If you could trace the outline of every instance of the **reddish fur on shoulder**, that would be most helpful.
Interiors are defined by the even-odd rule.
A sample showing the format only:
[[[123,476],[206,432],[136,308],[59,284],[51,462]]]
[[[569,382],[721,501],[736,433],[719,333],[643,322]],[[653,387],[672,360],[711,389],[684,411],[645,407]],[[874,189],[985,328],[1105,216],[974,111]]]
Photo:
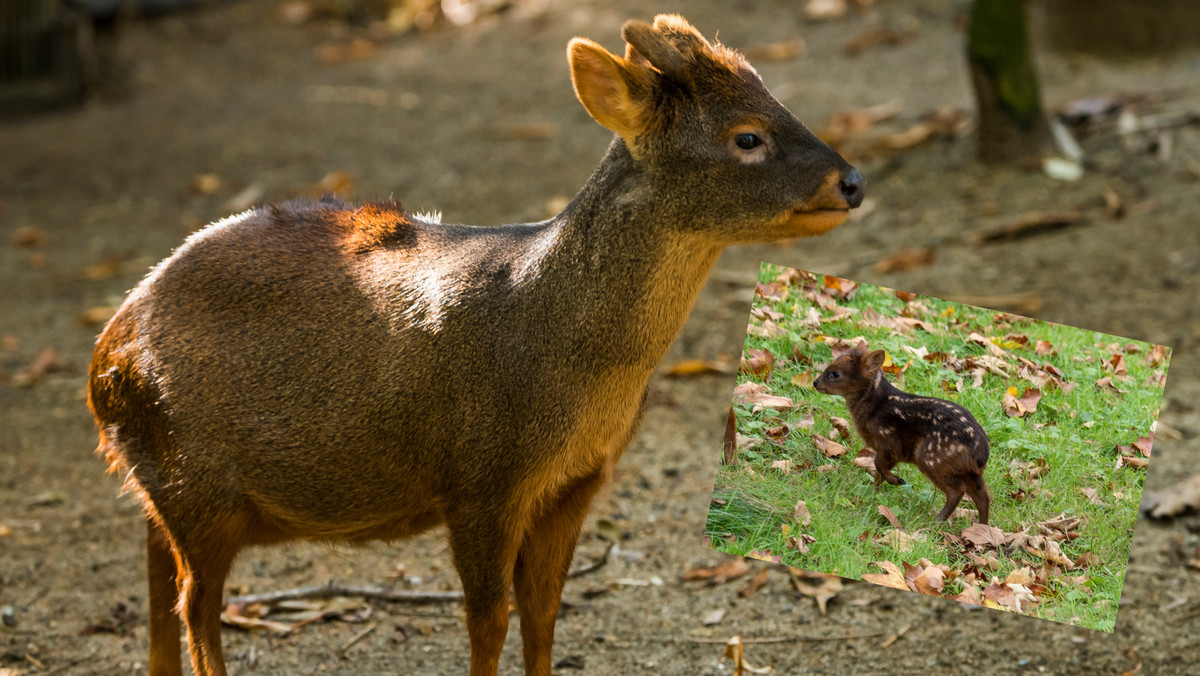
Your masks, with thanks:
[[[332,212],[333,221],[342,233],[342,245],[352,251],[361,251],[393,241],[403,240],[412,227],[412,220],[399,204],[366,203],[353,209]]]

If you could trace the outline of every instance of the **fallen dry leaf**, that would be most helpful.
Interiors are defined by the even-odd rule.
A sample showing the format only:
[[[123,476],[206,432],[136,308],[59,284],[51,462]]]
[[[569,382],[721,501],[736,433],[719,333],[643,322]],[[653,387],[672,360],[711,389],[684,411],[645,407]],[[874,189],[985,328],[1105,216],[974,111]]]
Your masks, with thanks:
[[[1200,510],[1200,475],[1195,475],[1160,491],[1145,491],[1142,498],[1141,509],[1151,517],[1160,519],[1172,517],[1194,510]]]
[[[742,357],[739,367],[739,373],[757,375],[766,378],[770,373],[774,367],[776,360],[774,354],[769,351],[761,349],[752,348],[747,350],[747,354]]]
[[[884,505],[878,505],[878,511],[888,522],[893,528],[902,530],[902,527],[893,511],[888,507]]]
[[[1024,214],[1011,223],[1000,228],[982,233],[975,239],[979,242],[1010,241],[1043,234],[1079,224],[1085,219],[1080,211],[1037,211]]]
[[[904,32],[886,28],[867,30],[857,35],[846,43],[844,47],[844,53],[851,57],[860,55],[865,52],[879,47],[888,46],[894,47],[904,45],[916,38],[915,32]]]
[[[785,542],[786,546],[789,550],[797,551],[801,554],[808,554],[809,552],[807,545],[816,542],[816,538],[807,534],[801,533],[795,536],[791,536],[787,537]]]
[[[990,547],[998,549],[1004,544],[1005,540],[1004,532],[997,527],[979,523],[975,523],[962,531],[961,535],[962,539],[980,548]]]
[[[45,347],[37,354],[29,365],[15,372],[11,378],[11,384],[20,387],[31,387],[41,381],[44,376],[48,374],[67,372],[71,370],[71,365],[62,360],[58,352],[51,347]]]
[[[705,626],[710,626],[719,624],[726,614],[726,609],[716,609],[707,614],[702,620],[702,624]]]
[[[779,62],[792,60],[799,55],[804,53],[806,48],[805,42],[799,38],[794,38],[789,40],[748,47],[740,50],[746,58],[752,62]]]
[[[710,374],[727,374],[733,371],[728,359],[705,360],[701,359],[689,359],[678,362],[667,367],[663,371],[663,375],[670,377],[681,377]]]
[[[849,439],[851,435],[851,431],[849,422],[842,418],[834,416],[830,416],[830,421],[832,425],[842,439]]]
[[[815,445],[826,457],[833,458],[840,457],[846,453],[848,449],[844,446],[830,439],[818,434],[813,433],[812,438]]]
[[[874,266],[875,273],[883,274],[908,270],[928,266],[936,261],[936,247],[921,247],[905,249],[877,262]]]
[[[1170,350],[1166,346],[1160,345],[1155,345],[1147,354],[1145,362],[1154,367],[1158,366],[1164,361],[1168,359]]]
[[[809,0],[805,5],[802,11],[806,19],[813,21],[821,21],[839,18],[845,15],[847,10],[846,0]]]
[[[1016,388],[1010,387],[1006,391],[1002,399],[1002,404],[1006,414],[1010,417],[1021,417],[1036,412],[1038,403],[1042,396],[1041,391],[1035,388],[1027,388],[1023,394],[1018,399]]]
[[[774,469],[779,469],[784,474],[790,474],[793,466],[793,461],[789,459],[784,459],[782,460],[774,461],[771,466]]]
[[[896,564],[890,561],[872,562],[872,564],[884,570],[884,573],[867,573],[862,576],[863,581],[871,583],[903,590],[911,591],[905,580],[904,574]]]
[[[759,668],[752,667],[746,660],[744,655],[745,649],[744,644],[739,636],[733,636],[728,641],[724,653],[724,657],[730,659],[733,663],[733,676],[742,676],[747,673],[754,674],[770,674],[773,670],[773,666],[766,666]]]
[[[688,570],[683,575],[684,581],[705,580],[711,586],[719,585],[747,574],[750,570],[750,564],[742,557],[731,557],[720,564],[710,567],[699,567]]]
[[[798,500],[794,508],[793,520],[803,526],[808,526],[811,522],[811,516],[804,500]]]
[[[43,230],[30,226],[22,226],[13,231],[10,242],[13,247],[26,248],[40,248],[45,242],[46,236]]]
[[[767,581],[769,568],[763,567],[760,572],[750,579],[745,587],[738,591],[738,597],[745,598],[751,596],[765,586]]]
[[[793,587],[801,594],[815,600],[821,614],[825,615],[828,601],[834,598],[843,587],[842,579],[838,576],[788,567]]]
[[[913,580],[913,585],[918,592],[924,594],[932,596],[941,596],[942,590],[944,588],[946,571],[944,566],[937,566],[929,565],[921,570]]]

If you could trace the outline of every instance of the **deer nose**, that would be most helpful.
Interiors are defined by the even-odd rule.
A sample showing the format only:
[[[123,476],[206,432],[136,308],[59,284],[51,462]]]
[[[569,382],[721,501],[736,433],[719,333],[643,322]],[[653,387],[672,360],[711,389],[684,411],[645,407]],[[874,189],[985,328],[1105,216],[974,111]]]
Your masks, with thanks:
[[[844,176],[838,184],[839,191],[848,204],[849,208],[856,208],[861,205],[865,188],[866,181],[861,172],[855,168],[851,168]]]

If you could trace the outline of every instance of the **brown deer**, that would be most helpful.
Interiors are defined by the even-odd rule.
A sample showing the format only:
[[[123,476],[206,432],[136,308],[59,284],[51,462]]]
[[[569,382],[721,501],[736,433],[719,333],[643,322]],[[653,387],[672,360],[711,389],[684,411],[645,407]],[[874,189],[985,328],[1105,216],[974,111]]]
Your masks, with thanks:
[[[508,627],[508,590],[515,587],[527,674],[550,674],[554,626],[564,581],[587,507],[637,430],[649,378],[681,327],[721,249],[729,243],[818,235],[838,226],[863,197],[864,178],[774,99],[750,65],[732,50],[708,42],[681,17],[669,15],[624,25],[624,58],[586,39],[572,39],[568,53],[576,93],[591,116],[616,134],[597,170],[561,214],[544,222],[490,227],[442,224],[405,213],[397,204],[347,206],[333,199],[255,209],[210,225],[192,236],[134,289],[98,339],[89,374],[89,404],[101,433],[99,450],[144,503],[148,521],[151,674],[180,674],[179,617],[187,627],[191,663],[196,674],[224,674],[219,622],[224,578],[239,549],[296,539],[360,541],[403,538],[446,523],[451,553],[463,586],[473,676],[495,674]]]
[[[941,522],[947,520],[966,493],[979,511],[979,523],[988,524],[990,499],[984,476],[990,445],[986,432],[971,413],[959,404],[937,398],[915,395],[901,390],[890,383],[883,372],[886,354],[882,349],[868,352],[862,344],[834,359],[814,382],[814,388],[822,394],[844,396],[856,430],[868,446],[875,450],[875,490],[885,481],[895,486],[906,483],[890,470],[899,462],[913,463],[947,498],[938,518]]]

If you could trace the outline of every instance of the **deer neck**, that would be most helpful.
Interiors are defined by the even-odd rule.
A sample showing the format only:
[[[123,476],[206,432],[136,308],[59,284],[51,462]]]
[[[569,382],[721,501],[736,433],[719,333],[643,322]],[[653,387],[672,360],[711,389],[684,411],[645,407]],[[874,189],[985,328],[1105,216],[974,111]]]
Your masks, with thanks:
[[[561,284],[562,300],[577,321],[582,351],[601,363],[653,372],[682,327],[721,250],[721,245],[701,240],[682,226],[687,216],[671,208],[676,201],[652,185],[630,155],[623,141],[616,137],[595,172],[570,204],[550,223],[557,240],[544,265],[543,281]]]

